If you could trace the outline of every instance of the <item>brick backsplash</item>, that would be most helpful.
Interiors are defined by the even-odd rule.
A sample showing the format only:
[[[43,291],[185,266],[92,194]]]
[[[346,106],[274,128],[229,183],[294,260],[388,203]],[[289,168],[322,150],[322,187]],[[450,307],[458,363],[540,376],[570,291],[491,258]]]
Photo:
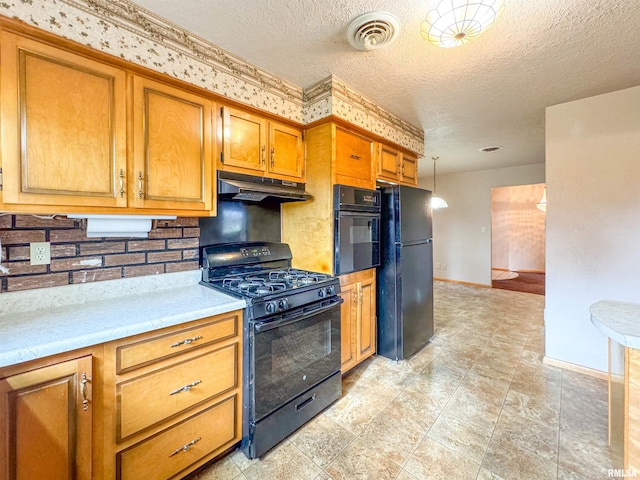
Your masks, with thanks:
[[[2,245],[0,264],[9,269],[9,273],[0,273],[1,292],[40,288],[181,271],[198,269],[199,265],[198,256],[199,238],[198,217],[182,217],[172,221],[155,220],[148,239],[134,238],[87,238],[82,221],[59,216],[51,218],[29,215],[2,215],[0,219],[0,238]],[[51,242],[51,265],[30,265],[29,242]]]

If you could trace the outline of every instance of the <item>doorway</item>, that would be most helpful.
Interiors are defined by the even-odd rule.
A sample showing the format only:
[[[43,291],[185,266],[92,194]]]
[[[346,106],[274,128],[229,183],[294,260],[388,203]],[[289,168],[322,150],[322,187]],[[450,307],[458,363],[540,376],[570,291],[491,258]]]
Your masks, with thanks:
[[[492,279],[492,287],[544,295],[545,287],[545,223],[546,211],[539,204],[545,192],[545,183],[539,184],[502,187],[496,187],[491,189],[492,251],[491,257]]]

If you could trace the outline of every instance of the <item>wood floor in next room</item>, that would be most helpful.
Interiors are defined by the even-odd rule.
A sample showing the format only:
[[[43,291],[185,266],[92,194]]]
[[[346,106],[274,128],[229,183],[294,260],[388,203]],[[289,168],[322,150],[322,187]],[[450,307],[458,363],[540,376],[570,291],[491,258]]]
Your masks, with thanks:
[[[545,295],[545,272],[510,272],[500,271],[497,276],[492,274],[492,287],[508,290]]]
[[[498,480],[605,479],[612,463],[607,443],[607,386],[606,381],[543,365],[543,315],[544,297],[532,294],[435,282],[435,315],[436,335],[431,343],[410,360],[396,363],[381,357],[371,358],[344,377],[342,398],[261,459],[249,461],[238,450],[195,476],[199,480],[370,480],[465,479]]]

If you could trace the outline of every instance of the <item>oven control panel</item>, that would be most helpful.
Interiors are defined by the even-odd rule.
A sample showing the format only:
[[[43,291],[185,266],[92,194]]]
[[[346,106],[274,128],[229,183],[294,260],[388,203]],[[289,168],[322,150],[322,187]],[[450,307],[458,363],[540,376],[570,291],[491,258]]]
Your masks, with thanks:
[[[261,257],[270,256],[271,252],[267,246],[259,246],[261,247],[241,248],[240,251],[243,258],[254,257]]]

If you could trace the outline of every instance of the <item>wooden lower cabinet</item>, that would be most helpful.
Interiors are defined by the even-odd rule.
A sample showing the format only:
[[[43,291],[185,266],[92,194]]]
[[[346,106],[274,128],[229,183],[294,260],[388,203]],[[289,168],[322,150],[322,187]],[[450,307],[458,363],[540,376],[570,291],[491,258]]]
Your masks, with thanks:
[[[0,433],[1,437],[0,454],[1,478],[14,480],[59,479],[92,480],[92,419],[94,412],[92,393],[92,356],[88,355],[13,374],[0,380]]]
[[[341,295],[344,301],[342,305],[341,316],[341,369],[343,374],[376,352],[376,291],[375,268],[345,275],[339,277],[341,286]]]
[[[240,310],[108,343],[104,350],[104,412],[103,417],[105,437],[103,479],[137,480],[141,478],[168,479],[181,478],[234,445],[241,439],[241,390],[242,315]]]
[[[119,478],[132,479],[142,479],[146,478],[163,479],[173,478],[178,474],[215,451],[222,445],[228,445],[237,441],[236,422],[239,418],[237,395],[232,395],[192,417],[136,445],[117,454],[117,459]]]

